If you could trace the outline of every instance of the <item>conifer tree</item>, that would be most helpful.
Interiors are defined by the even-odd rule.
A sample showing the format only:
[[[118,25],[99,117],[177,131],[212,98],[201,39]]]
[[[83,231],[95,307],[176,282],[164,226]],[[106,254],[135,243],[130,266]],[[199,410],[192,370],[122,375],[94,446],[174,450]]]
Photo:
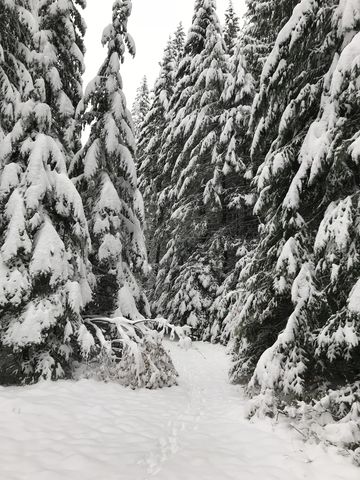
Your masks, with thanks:
[[[9,74],[8,61],[5,55],[9,56],[9,46],[12,50],[15,42],[15,38],[11,38],[11,34],[8,28],[7,28],[9,24],[13,23],[16,18],[15,8],[13,4],[3,0],[0,3],[1,14],[0,17],[0,96],[0,110],[1,114],[0,119],[0,142],[4,135],[4,130],[6,130],[6,125],[13,117],[13,106],[11,102],[14,98],[14,93],[13,91],[14,87],[13,82],[10,81],[8,76]]]
[[[155,85],[153,98],[149,112],[145,120],[139,136],[138,146],[137,150],[141,176],[140,181],[140,188],[144,196],[147,213],[147,245],[153,267],[153,272],[157,271],[160,259],[165,252],[166,243],[161,232],[162,216],[158,206],[158,196],[162,189],[162,177],[164,166],[162,162],[165,157],[160,155],[162,145],[163,133],[169,124],[170,102],[174,92],[176,67],[182,59],[184,51],[184,41],[185,35],[182,23],[180,23],[173,36],[169,41],[165,50],[160,73]]]
[[[235,48],[238,43],[239,39],[239,34],[240,30],[239,23],[239,19],[234,9],[232,0],[229,0],[229,4],[227,9],[225,13],[225,25],[223,30],[224,40],[227,48],[227,52],[233,56]]]
[[[19,101],[20,90],[25,88],[32,83],[23,64],[24,58],[24,51],[23,46],[28,42],[28,35],[26,30],[21,27],[20,16],[23,9],[22,1],[15,4],[12,0],[2,0],[0,3],[0,142],[4,135],[14,127],[16,106]]]
[[[77,111],[83,123],[91,126],[90,136],[86,144],[76,157],[72,170],[78,174],[75,180],[82,194],[89,225],[93,248],[90,258],[93,265],[93,270],[97,280],[94,299],[89,311],[94,314],[113,314],[116,310],[116,315],[130,318],[141,317],[139,312],[148,313],[147,302],[136,276],[145,272],[147,263],[143,232],[142,228],[144,219],[142,198],[137,185],[138,181],[135,164],[135,144],[130,113],[126,106],[126,101],[122,88],[120,69],[126,49],[134,56],[135,50],[133,41],[127,30],[128,18],[131,12],[131,0],[115,0],[113,7],[113,22],[104,30],[102,42],[107,46],[107,55],[96,77],[91,81],[86,90],[84,100]]]
[[[78,7],[85,8],[86,4],[85,0],[65,0],[61,2],[54,0],[46,0],[42,3],[40,13],[41,29],[48,32],[49,38],[58,58],[57,69],[52,79],[53,84],[58,83],[61,88],[61,94],[58,99],[58,115],[57,122],[59,130],[58,134],[68,153],[69,159],[80,149],[80,133],[75,120],[75,110],[82,97],[82,75],[84,71],[84,61],[83,57],[85,52],[84,37],[86,27]]]
[[[350,1],[326,2],[302,0],[296,7],[290,19],[280,33],[262,72],[259,94],[253,108],[253,128],[255,132],[251,155],[265,158],[255,178],[259,194],[256,210],[262,221],[260,242],[250,263],[243,271],[243,277],[248,293],[245,305],[239,317],[236,335],[236,364],[233,373],[235,379],[250,379],[250,391],[264,393],[268,390],[302,398],[308,389],[321,386],[321,381],[350,381],[358,375],[357,333],[356,290],[356,261],[353,255],[358,240],[353,225],[358,186],[356,170],[356,143],[358,128],[354,122],[356,106],[349,108],[358,74],[359,44],[358,35],[360,16],[359,7]],[[342,337],[345,327],[349,334]],[[339,400],[337,415],[341,409]]]
[[[158,198],[158,205],[161,222],[159,231],[168,242],[167,251],[162,259],[157,281],[158,300],[156,306],[162,313],[175,321],[191,325],[196,335],[209,337],[211,328],[207,313],[217,289],[219,272],[222,268],[222,256],[216,254],[218,248],[222,248],[213,234],[221,220],[221,201],[214,185],[213,178],[218,156],[217,145],[220,135],[220,117],[222,112],[219,100],[223,91],[227,74],[225,48],[216,11],[215,3],[198,0],[195,4],[195,12],[192,25],[184,49],[184,57],[177,70],[177,83],[169,108],[170,125],[164,132],[164,142],[160,160],[164,166],[160,182],[161,188]]]
[[[247,61],[249,70],[256,80],[258,80],[265,62],[272,49],[278,34],[290,17],[295,6],[301,0],[247,0],[247,10],[245,16],[245,25],[241,35],[241,40],[244,46],[244,51]]]
[[[251,74],[247,70],[242,44],[239,42],[230,61],[230,70],[221,99],[223,111],[221,118],[221,134],[219,142],[219,155],[213,178],[213,186],[218,192],[222,206],[222,221],[216,236],[223,238],[224,252],[223,272],[226,277],[219,289],[217,298],[211,308],[213,328],[212,336],[214,340],[220,332],[226,342],[231,328],[229,324],[225,332],[223,323],[226,317],[228,323],[229,319],[228,315],[233,303],[239,300],[237,285],[246,253],[252,249],[253,239],[257,237],[257,220],[252,211],[255,201],[255,196],[252,184],[252,166],[249,153],[251,143],[248,131],[252,103],[255,93],[255,82]]]
[[[21,99],[16,108],[16,123],[2,142],[0,158],[1,167],[0,198],[1,221],[0,228],[0,293],[2,380],[8,382],[34,381],[40,378],[55,379],[70,375],[73,359],[88,356],[93,345],[93,339],[82,322],[81,311],[91,298],[91,292],[87,279],[86,261],[89,242],[87,225],[80,196],[67,174],[65,149],[58,134],[59,128],[56,120],[59,114],[57,100],[62,96],[61,83],[53,81],[59,77],[57,52],[51,41],[51,36],[47,30],[42,30],[42,15],[40,3],[32,2],[29,10],[22,8],[20,27],[27,40],[21,47],[26,63],[21,72],[22,81],[26,88],[20,89]]]
[[[255,82],[253,77],[247,70],[247,66],[241,43],[238,43],[230,63],[230,67],[221,98],[223,112],[221,116],[221,132],[219,148],[220,153],[213,179],[214,188],[218,189],[223,207],[223,216],[222,223],[227,230],[226,235],[236,237],[240,235],[247,236],[246,230],[247,220],[251,220],[253,216],[251,211],[255,200],[250,183],[252,179],[251,164],[249,152],[250,146],[250,140],[248,130],[252,104],[255,94]],[[232,226],[232,221],[226,217],[231,217],[234,211],[237,211],[238,221],[242,226],[241,231],[231,232],[232,228],[237,229],[238,225]],[[249,237],[253,236],[253,224],[250,228]]]
[[[181,61],[184,51],[185,39],[186,37],[182,22],[180,22],[174,34],[172,43],[173,47],[174,58],[175,64],[176,66]]]
[[[317,117],[308,128],[299,153],[300,166],[293,179],[284,202],[289,209],[302,212],[311,202],[312,214],[323,220],[320,225],[313,221],[316,232],[315,242],[311,236],[314,253],[314,266],[311,270],[312,277],[305,285],[301,273],[307,266],[302,265],[302,270],[294,281],[293,293],[298,284],[302,287],[293,298],[294,308],[286,326],[285,333],[292,329],[292,335],[281,339],[270,353],[276,360],[281,352],[285,360],[281,375],[284,379],[282,389],[301,395],[312,385],[314,372],[326,384],[331,383],[339,388],[353,383],[346,395],[355,399],[358,394],[360,318],[359,314],[358,265],[357,252],[359,247],[358,222],[359,181],[357,171],[359,154],[357,150],[359,102],[355,97],[356,86],[360,77],[359,63],[360,59],[360,5],[350,1],[340,1],[332,10],[331,29],[324,38],[324,45],[331,37],[333,48],[331,62],[322,87],[320,107]],[[340,391],[338,397],[334,396],[329,405],[335,420],[346,416],[348,421],[355,419],[359,423],[359,415],[350,403],[342,406]],[[307,346],[304,365],[300,364],[299,344]]]
[[[150,109],[143,123],[139,137],[137,151],[140,176],[140,189],[144,196],[146,208],[147,228],[147,241],[148,249],[151,261],[156,266],[159,262],[162,249],[158,239],[154,237],[154,230],[157,220],[156,216],[157,208],[157,193],[159,188],[158,179],[162,172],[162,168],[159,159],[161,147],[161,140],[163,132],[167,125],[167,111],[174,87],[175,63],[175,39],[170,38],[166,47],[161,65],[161,69],[160,74],[155,84],[153,99]]]
[[[150,94],[148,86],[147,78],[145,75],[142,80],[140,85],[137,90],[135,100],[133,104],[131,112],[134,124],[134,130],[135,138],[138,139],[140,135],[141,128],[150,108]]]

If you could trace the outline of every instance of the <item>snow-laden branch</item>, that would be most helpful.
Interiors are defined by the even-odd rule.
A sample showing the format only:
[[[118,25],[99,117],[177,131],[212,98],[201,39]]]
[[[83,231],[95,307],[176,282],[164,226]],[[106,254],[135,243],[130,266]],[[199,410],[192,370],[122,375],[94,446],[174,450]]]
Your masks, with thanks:
[[[170,357],[163,344],[164,335],[169,336],[171,341],[177,340],[181,348],[190,348],[191,340],[188,336],[190,327],[181,327],[173,325],[163,318],[151,319],[130,320],[124,317],[109,318],[100,316],[89,316],[84,321],[86,331],[82,336],[88,339],[89,354],[87,362],[78,366],[75,373],[75,378],[95,378],[105,381],[115,381],[127,386],[134,388],[144,387],[149,388],[159,388],[176,384],[177,373]]]

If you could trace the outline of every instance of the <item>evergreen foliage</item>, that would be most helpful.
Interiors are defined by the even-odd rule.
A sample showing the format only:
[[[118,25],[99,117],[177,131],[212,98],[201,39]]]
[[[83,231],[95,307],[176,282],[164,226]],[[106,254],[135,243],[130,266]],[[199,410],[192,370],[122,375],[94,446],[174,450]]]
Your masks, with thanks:
[[[136,139],[139,137],[142,126],[150,108],[150,94],[148,86],[147,78],[145,75],[142,80],[140,85],[137,90],[135,100],[133,104],[131,112],[134,124],[134,134]]]
[[[216,324],[213,328],[213,340],[220,332],[224,341],[229,337],[229,328],[223,333],[224,327],[223,323],[238,295],[237,285],[245,252],[251,249],[252,241],[257,235],[257,220],[252,211],[256,197],[253,190],[252,181],[252,166],[249,153],[251,141],[248,134],[251,106],[255,93],[255,79],[248,73],[242,45],[239,41],[230,62],[230,70],[221,99],[223,112],[221,116],[221,134],[219,144],[219,155],[213,180],[214,185],[219,192],[222,206],[222,218],[217,235],[223,237],[224,257],[223,272],[226,278],[219,288],[215,302],[211,307],[212,323]]]
[[[243,44],[249,70],[257,80],[260,78],[261,72],[266,60],[272,49],[278,34],[287,21],[290,17],[294,8],[300,0],[247,0],[247,10],[245,16],[245,26],[241,34],[241,40]]]
[[[97,338],[99,354],[92,357],[91,362],[79,364],[74,373],[75,379],[90,378],[107,382],[112,381],[131,388],[144,388],[153,389],[172,386],[177,384],[177,372],[169,355],[162,342],[164,335],[169,335],[173,339],[178,340],[179,346],[185,346],[189,341],[185,330],[170,324],[166,320],[159,318],[155,320],[139,320],[133,321],[123,317],[106,318],[102,317],[93,317],[86,320],[86,326],[93,334],[94,338]]]
[[[85,0],[64,0],[60,2],[55,0],[46,0],[41,3],[39,14],[41,18],[42,30],[47,32],[49,39],[57,54],[57,74],[52,78],[52,82],[57,82],[61,89],[61,94],[57,97],[59,117],[55,119],[59,129],[58,134],[62,143],[68,152],[70,160],[73,155],[80,147],[80,132],[74,117],[75,110],[82,97],[82,76],[84,72],[84,37],[86,27],[79,8],[85,8],[86,4]]]
[[[139,277],[147,271],[147,262],[143,231],[144,214],[142,197],[139,191],[135,161],[135,144],[131,116],[126,106],[126,101],[122,88],[120,69],[127,48],[131,54],[135,53],[133,41],[127,30],[127,23],[131,10],[131,1],[116,0],[113,6],[113,22],[104,30],[102,42],[107,46],[107,55],[97,75],[87,87],[84,98],[78,109],[78,114],[84,125],[91,125],[90,137],[76,157],[71,170],[78,175],[74,178],[84,201],[93,247],[90,257],[96,279],[94,300],[89,309],[89,313],[102,315],[106,313],[134,319],[141,317],[141,313],[149,313],[146,299],[139,282]]]
[[[22,2],[15,3],[11,0],[1,0],[0,5],[1,12],[0,19],[0,122],[0,139],[14,127],[16,112],[16,106],[19,101],[21,92],[27,88],[27,85],[31,84],[31,79],[26,78],[26,69],[24,65],[24,51],[23,47],[29,40],[29,32],[21,26],[20,16],[24,10]]]
[[[160,157],[160,162],[164,167],[160,179],[161,190],[158,195],[159,223],[158,235],[168,242],[167,249],[162,259],[156,285],[159,298],[156,307],[162,314],[183,324],[189,323],[194,329],[194,333],[209,338],[211,327],[208,320],[207,310],[211,304],[217,288],[223,260],[221,255],[216,254],[217,249],[222,249],[221,241],[212,234],[218,229],[222,215],[222,207],[218,189],[214,178],[218,156],[216,145],[220,137],[221,97],[228,73],[224,44],[214,2],[197,1],[195,5],[195,12],[192,25],[184,49],[184,57],[178,68],[176,76],[176,87],[169,106],[169,125],[163,134],[163,146]]]
[[[175,81],[175,59],[178,54],[177,49],[179,45],[179,39],[176,35],[174,39],[170,38],[166,47],[161,65],[161,69],[160,74],[155,84],[153,99],[148,113],[143,123],[140,134],[137,148],[140,177],[140,189],[144,196],[146,207],[147,231],[147,246],[151,263],[158,264],[160,259],[160,253],[162,249],[159,243],[160,239],[155,237],[154,232],[157,219],[157,194],[159,190],[159,178],[162,173],[162,167],[159,159],[162,135],[167,125],[167,112],[170,100],[173,93]]]
[[[160,227],[163,223],[161,211],[158,207],[158,197],[163,187],[163,174],[165,157],[161,155],[163,134],[168,126],[170,111],[170,103],[173,95],[176,82],[175,76],[176,72],[176,67],[182,59],[184,51],[184,43],[185,35],[183,27],[180,23],[165,49],[161,65],[160,74],[154,86],[153,98],[149,112],[144,121],[139,137],[137,149],[140,175],[140,188],[144,196],[147,222],[147,245],[150,259],[153,266],[153,273],[156,273],[159,262],[165,251],[166,245]]]
[[[148,327],[149,322],[139,312],[148,313],[147,301],[136,279],[136,273],[146,271],[146,255],[142,230],[144,219],[142,200],[138,190],[134,160],[135,151],[131,117],[126,107],[119,70],[126,48],[133,54],[135,47],[126,27],[131,8],[131,1],[115,1],[113,9],[113,24],[104,31],[104,41],[108,46],[108,55],[98,75],[88,89],[78,108],[78,119],[85,124],[89,121],[92,125],[89,141],[72,161],[73,153],[80,143],[79,123],[75,120],[75,105],[82,98],[83,44],[84,24],[78,7],[85,6],[83,1],[7,2],[1,3],[0,68],[0,246],[0,348],[1,384],[28,383],[74,376],[76,364],[78,373],[87,363],[89,372],[95,363],[103,373],[108,366],[115,375],[106,378],[134,387],[145,386],[151,389],[176,383],[176,371],[161,342],[162,335]],[[89,219],[95,247],[91,256],[96,274],[103,273],[109,282],[96,282],[94,299],[90,284],[95,283],[89,261],[91,247],[87,219]],[[118,318],[83,318],[84,308],[93,313],[100,307],[102,315],[115,307]],[[158,330],[175,332],[186,342],[186,332],[159,320]],[[86,219],[82,200],[76,186],[88,188]],[[78,176],[71,181],[68,175],[68,166],[71,162],[72,174]],[[109,285],[105,299],[100,296]],[[103,157],[97,157],[101,145]],[[96,185],[92,175],[98,173]]]
[[[274,47],[265,64],[261,77],[260,90],[253,107],[252,127],[254,134],[252,149],[253,158],[265,158],[255,177],[259,195],[255,210],[261,220],[260,241],[253,258],[242,272],[242,279],[248,294],[238,321],[235,337],[236,362],[232,377],[237,380],[250,380],[249,389],[253,394],[259,392],[266,398],[266,409],[272,409],[277,402],[270,402],[267,392],[276,393],[282,398],[308,398],[309,392],[318,396],[331,385],[339,388],[351,383],[357,392],[359,341],[357,253],[357,202],[359,186],[357,168],[358,107],[354,95],[359,77],[359,6],[353,1],[326,2],[302,0],[296,7],[291,17],[279,34]],[[353,407],[345,404],[340,414],[341,395],[331,394],[333,419],[355,420]]]
[[[14,126],[1,142],[0,155],[1,168],[0,199],[1,220],[0,229],[0,283],[1,335],[2,357],[2,380],[12,382],[26,382],[40,379],[54,379],[69,375],[71,362],[76,358],[85,357],[90,353],[92,343],[82,322],[81,311],[91,298],[91,291],[87,279],[87,255],[89,240],[87,225],[80,196],[67,174],[66,150],[61,142],[57,120],[63,113],[58,101],[63,95],[62,86],[59,78],[57,50],[51,42],[51,32],[43,29],[43,17],[39,2],[30,3],[30,8],[19,7],[18,13],[19,27],[27,44],[16,44],[24,61],[20,71],[20,95],[16,104]],[[14,63],[20,65],[17,58]]]
[[[228,8],[225,13],[225,25],[223,30],[223,34],[226,47],[227,47],[227,52],[231,55],[235,54],[234,53],[235,48],[239,41],[239,31],[240,33],[239,19],[234,9],[232,0],[229,0]]]
[[[185,30],[184,32],[183,24],[180,22],[173,36],[172,45],[173,43],[174,55],[175,65],[179,65],[178,64],[181,60],[183,56],[186,37]]]

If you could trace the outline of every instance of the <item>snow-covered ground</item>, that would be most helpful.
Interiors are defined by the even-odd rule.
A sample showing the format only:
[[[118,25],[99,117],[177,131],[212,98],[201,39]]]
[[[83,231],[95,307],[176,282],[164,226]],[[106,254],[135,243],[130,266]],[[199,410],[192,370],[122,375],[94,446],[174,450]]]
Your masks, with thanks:
[[[194,349],[185,352],[172,343],[170,347],[180,375],[180,386],[156,391],[133,391],[114,384],[103,384],[92,381],[45,383],[33,387],[0,389],[0,480],[7,480],[203,480],[360,480],[360,470],[333,450],[324,450],[321,446],[304,445],[296,432],[287,430],[284,426],[272,427],[269,423],[261,421],[251,423],[244,419],[245,402],[242,398],[241,389],[227,384],[228,360],[222,347],[205,344],[196,344]]]

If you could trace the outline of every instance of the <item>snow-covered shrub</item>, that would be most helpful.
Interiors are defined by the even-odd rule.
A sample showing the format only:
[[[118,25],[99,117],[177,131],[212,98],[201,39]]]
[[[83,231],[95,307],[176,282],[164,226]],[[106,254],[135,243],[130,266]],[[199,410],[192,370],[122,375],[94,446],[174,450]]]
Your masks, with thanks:
[[[283,419],[302,436],[304,440],[339,447],[347,455],[351,456],[356,464],[360,465],[360,381],[330,391],[325,384],[319,385],[318,392],[309,392],[307,399],[299,402],[293,397],[276,395],[273,389],[268,388],[255,395],[249,400],[245,414],[248,419],[253,417],[262,418],[266,417],[273,418],[276,422]],[[315,394],[316,398],[312,398]]]
[[[161,388],[166,386],[170,387],[176,384],[178,375],[169,354],[163,344],[164,335],[170,334],[170,339],[179,339],[179,346],[187,346],[189,341],[187,336],[188,330],[180,327],[175,327],[163,319],[134,321],[121,317],[115,318],[98,317],[87,319],[85,323],[86,327],[84,334],[89,336],[89,341],[93,343],[93,352],[87,363],[77,364],[74,374],[75,379],[86,378],[93,378],[104,381],[113,381],[132,388]]]
[[[255,396],[249,400],[246,406],[245,412],[245,416],[249,419],[253,417],[263,418],[267,417],[271,418],[275,418],[277,416],[279,405],[279,399],[275,396],[273,390],[267,389]]]
[[[311,438],[319,442],[324,442],[328,444],[335,445],[346,450],[353,450],[354,461],[360,465],[360,385],[359,381],[334,390],[329,390],[321,398],[307,402],[297,402],[296,405],[284,407],[284,413],[290,418],[296,421],[296,425],[306,438]]]

